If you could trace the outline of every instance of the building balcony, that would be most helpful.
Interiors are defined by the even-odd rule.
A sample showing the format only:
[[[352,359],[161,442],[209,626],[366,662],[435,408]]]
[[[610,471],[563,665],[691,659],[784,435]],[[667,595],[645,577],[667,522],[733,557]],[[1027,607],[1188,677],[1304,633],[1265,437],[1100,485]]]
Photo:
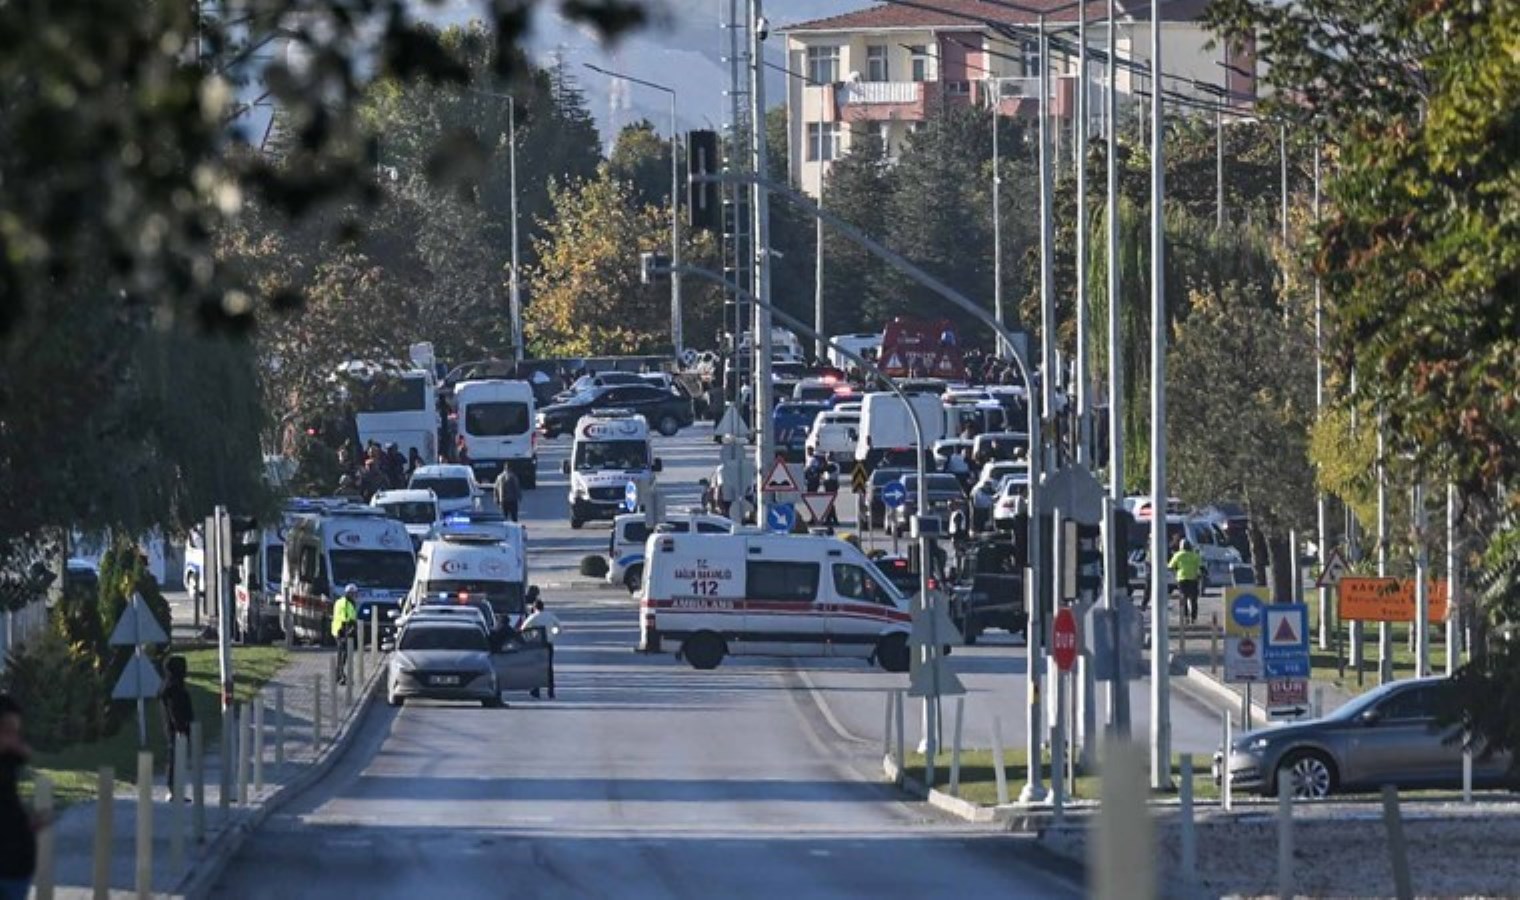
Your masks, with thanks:
[[[909,121],[923,121],[927,115],[927,83],[910,82],[846,82],[834,86],[835,101],[840,120],[849,123],[898,120]]]

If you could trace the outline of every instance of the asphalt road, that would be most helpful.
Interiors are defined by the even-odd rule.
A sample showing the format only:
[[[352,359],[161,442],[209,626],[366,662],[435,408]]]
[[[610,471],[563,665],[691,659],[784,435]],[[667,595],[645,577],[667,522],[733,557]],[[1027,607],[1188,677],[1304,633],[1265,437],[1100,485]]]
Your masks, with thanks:
[[[524,502],[534,580],[567,624],[557,653],[558,701],[511,697],[506,711],[414,701],[399,711],[376,705],[332,775],[297,798],[250,839],[215,890],[216,896],[289,898],[346,892],[363,897],[777,897],[1005,895],[1051,897],[1079,894],[1080,873],[1051,859],[1028,839],[950,821],[879,782],[882,691],[903,681],[865,667],[806,660],[729,660],[716,672],[697,672],[669,657],[636,655],[637,607],[622,588],[589,586],[576,572],[582,555],[606,551],[606,525],[569,530],[560,465],[569,444],[563,438],[542,447],[540,485]],[[988,645],[954,654],[980,705],[1008,709],[1005,734],[1019,734],[1022,648]],[[670,505],[693,502],[717,455],[706,430],[696,429],[659,444]],[[1198,728],[1213,717],[1199,709]]]

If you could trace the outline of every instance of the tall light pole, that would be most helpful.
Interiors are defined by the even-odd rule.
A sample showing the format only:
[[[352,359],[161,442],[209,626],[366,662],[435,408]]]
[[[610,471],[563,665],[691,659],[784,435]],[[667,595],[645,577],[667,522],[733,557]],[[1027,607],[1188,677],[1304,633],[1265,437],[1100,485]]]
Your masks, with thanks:
[[[1108,0],[1106,124],[1107,225],[1106,234],[1108,399],[1109,403],[1109,495],[1113,509],[1117,511],[1124,497],[1125,477],[1120,317],[1119,312],[1121,279],[1119,261],[1119,194],[1117,93],[1117,17],[1116,0]],[[1128,592],[1126,548],[1116,548],[1111,540],[1105,542],[1105,593],[1112,615],[1119,616],[1115,599],[1119,591]],[[1108,704],[1110,724],[1121,736],[1127,737],[1129,726],[1129,698],[1126,681],[1116,678],[1111,684]]]
[[[1164,200],[1162,65],[1161,0],[1151,0],[1151,61],[1152,83],[1151,136],[1151,416],[1150,424],[1152,525],[1150,547],[1151,595],[1157,606],[1152,618],[1151,671],[1151,788],[1168,791],[1172,786],[1170,759],[1169,625],[1166,612],[1167,580],[1165,379],[1166,325],[1163,204]]]
[[[769,216],[769,191],[758,180],[753,188],[752,203],[754,248],[753,275],[755,297],[751,344],[754,352],[754,384],[753,397],[754,433],[756,448],[756,522],[763,524],[768,510],[768,494],[763,490],[767,464],[771,461],[773,440],[770,424],[772,385],[772,337]],[[763,178],[768,174],[765,122],[764,70],[763,43],[768,31],[764,25],[763,0],[748,0],[752,43],[750,48],[751,160],[753,173]]]
[[[1001,213],[1001,192],[1000,129],[1001,79],[993,78],[988,80],[992,87],[992,139],[993,171],[992,180],[994,279],[994,313],[999,323],[1006,325],[1004,310],[1002,256]],[[1011,350],[999,342],[999,356],[1006,359]]]
[[[1324,402],[1325,376],[1323,352],[1323,310],[1320,278],[1316,274],[1313,280],[1315,360],[1315,408],[1317,421],[1322,414]],[[1322,571],[1327,561],[1327,499],[1323,490],[1316,491],[1317,546],[1317,557]],[[1329,587],[1320,585],[1317,589],[1317,605],[1319,613],[1318,645],[1321,650],[1328,649],[1330,642],[1329,628],[1330,610]],[[1313,173],[1312,214],[1317,226],[1321,212],[1321,166],[1320,145],[1316,138],[1313,156]]]
[[[677,91],[670,87],[603,68],[589,62],[584,64],[587,68],[609,77],[619,79],[667,94],[669,99],[671,162],[670,214],[671,218],[670,234],[672,267],[671,288],[671,336],[675,354],[678,358],[684,349],[682,295],[680,227],[680,182],[679,137],[676,114]]]
[[[1075,400],[1076,420],[1076,463],[1082,466],[1090,465],[1091,425],[1089,361],[1087,255],[1089,218],[1088,207],[1086,150],[1088,137],[1089,96],[1088,87],[1087,3],[1079,5],[1076,119],[1073,150],[1076,164],[1077,217],[1076,230],[1076,289],[1075,304],[1076,326]]]
[[[519,224],[515,128],[515,97],[507,95],[509,110],[509,177],[511,220],[511,258],[510,303],[512,339],[514,362],[520,363],[524,357],[522,314],[520,287]]]
[[[1445,673],[1449,678],[1460,664],[1460,572],[1459,545],[1457,537],[1457,489],[1454,482],[1448,482],[1446,494],[1446,536],[1447,610],[1445,629],[1446,655]]]

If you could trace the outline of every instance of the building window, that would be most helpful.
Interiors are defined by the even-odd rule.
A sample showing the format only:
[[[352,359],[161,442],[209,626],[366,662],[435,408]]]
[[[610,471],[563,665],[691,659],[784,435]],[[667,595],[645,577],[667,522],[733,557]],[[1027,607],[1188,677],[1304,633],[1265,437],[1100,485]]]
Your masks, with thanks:
[[[916,82],[922,82],[930,80],[930,68],[931,57],[927,47],[923,45],[915,45],[910,47],[911,71],[911,79]]]
[[[809,46],[806,52],[807,74],[809,81],[815,84],[831,84],[839,81],[839,70],[840,52],[838,46]]]
[[[830,162],[836,159],[841,151],[840,127],[838,123],[808,123],[807,130],[806,160],[810,162]]]
[[[1024,41],[1019,45],[1019,55],[1021,59],[1022,74],[1026,77],[1039,77],[1039,43]]]
[[[884,45],[869,45],[867,49],[867,70],[865,80],[871,82],[885,82],[889,81],[888,47]]]

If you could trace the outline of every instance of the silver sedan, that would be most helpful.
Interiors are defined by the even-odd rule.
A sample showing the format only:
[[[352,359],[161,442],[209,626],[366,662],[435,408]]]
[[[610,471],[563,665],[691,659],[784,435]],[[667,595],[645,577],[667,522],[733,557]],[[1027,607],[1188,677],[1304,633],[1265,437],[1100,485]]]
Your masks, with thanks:
[[[387,698],[390,705],[399,706],[408,698],[477,701],[488,708],[502,705],[496,672],[492,662],[488,636],[476,622],[426,619],[407,624],[400,633],[396,649],[390,657],[387,685]]]
[[[1458,727],[1439,725],[1449,683],[1441,677],[1392,682],[1352,700],[1323,718],[1245,733],[1231,743],[1227,766],[1232,788],[1275,795],[1280,778],[1289,778],[1294,797],[1319,798],[1338,792],[1376,791],[1385,783],[1411,789],[1452,788],[1461,786],[1463,755]],[[1474,785],[1480,787],[1510,787],[1508,754],[1496,754],[1486,760],[1474,756]],[[1221,783],[1225,767],[1224,752],[1215,752],[1214,779]]]

